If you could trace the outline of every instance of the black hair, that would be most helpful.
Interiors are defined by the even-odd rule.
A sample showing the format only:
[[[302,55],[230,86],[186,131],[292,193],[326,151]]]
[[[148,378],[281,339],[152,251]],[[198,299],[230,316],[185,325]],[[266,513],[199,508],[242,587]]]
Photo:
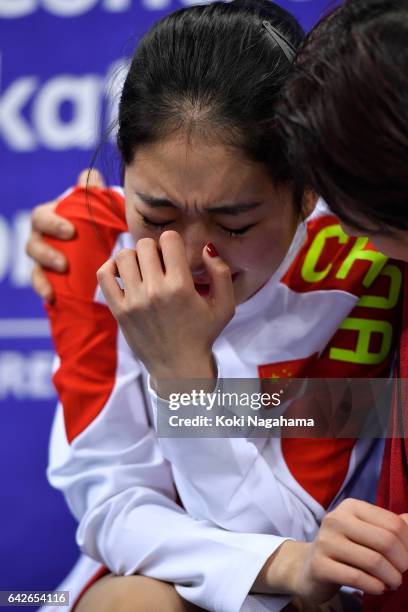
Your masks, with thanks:
[[[323,196],[335,214],[346,222],[364,231],[366,220],[371,227],[408,229],[408,43],[408,0],[350,0],[319,23],[307,39],[284,89],[278,112],[278,121],[287,146],[287,156],[298,181],[310,186]]]
[[[179,10],[158,22],[142,39],[136,50],[124,85],[119,107],[118,146],[125,164],[131,163],[139,146],[154,142],[174,132],[182,131],[189,137],[198,133],[201,137],[241,148],[251,159],[266,163],[275,181],[290,181],[290,173],[282,152],[282,143],[274,121],[274,110],[283,84],[292,66],[279,45],[261,24],[266,20],[295,48],[299,47],[304,37],[302,29],[293,16],[276,4],[267,0],[236,0],[232,2],[218,2]]]

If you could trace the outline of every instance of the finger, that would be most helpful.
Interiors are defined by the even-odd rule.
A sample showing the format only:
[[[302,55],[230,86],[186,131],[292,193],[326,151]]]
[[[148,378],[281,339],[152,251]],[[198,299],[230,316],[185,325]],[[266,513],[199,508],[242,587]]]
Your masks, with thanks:
[[[158,283],[162,283],[164,279],[164,273],[157,244],[152,238],[145,238],[138,241],[136,247],[137,256],[142,282],[149,288]]]
[[[344,533],[349,540],[378,552],[386,558],[399,572],[405,572],[408,568],[408,552],[401,541],[393,534],[388,530],[366,522],[359,519],[349,521],[344,526]]]
[[[380,553],[373,550],[369,547],[362,546],[351,541],[345,538],[335,538],[334,541],[328,543],[326,553],[333,559],[361,570],[378,579],[392,589],[396,589],[400,586],[402,579],[401,573]]]
[[[211,294],[214,300],[215,306],[224,309],[233,310],[235,306],[234,291],[230,268],[220,257],[214,245],[210,243],[204,248],[203,259],[211,279]]]
[[[105,181],[101,173],[95,168],[87,168],[81,172],[77,180],[77,185],[81,187],[93,187],[102,189],[106,187]]]
[[[175,281],[185,283],[193,288],[194,283],[188,262],[184,243],[180,235],[175,230],[167,230],[160,235],[159,244],[162,254],[163,261],[165,269],[165,274],[169,281]]]
[[[142,281],[138,263],[137,254],[135,250],[131,249],[123,249],[115,255],[115,261],[117,270],[122,281],[125,294],[130,295],[139,287]]]
[[[116,278],[118,272],[116,262],[112,259],[110,259],[100,267],[97,272],[97,279],[109,307],[114,314],[118,312],[123,301],[124,297],[124,292],[120,287]]]
[[[368,522],[392,533],[396,538],[400,540],[405,549],[408,551],[408,525],[400,516],[390,511],[371,504],[367,502],[359,501],[355,509],[355,516],[364,522]]]
[[[67,261],[64,255],[49,245],[38,232],[33,231],[26,245],[26,254],[30,257],[38,264],[43,267],[45,267],[57,272],[64,272],[67,268]]]
[[[365,593],[375,595],[380,595],[385,591],[386,585],[380,580],[356,568],[331,559],[326,559],[319,570],[318,581],[331,583],[337,585],[343,585],[361,590]]]
[[[31,218],[33,230],[46,235],[62,239],[69,239],[73,237],[75,233],[75,226],[61,216],[54,212],[58,201],[48,203],[37,206],[33,209]]]
[[[53,300],[54,296],[52,286],[41,267],[37,265],[35,265],[32,270],[32,285],[35,292],[44,300],[50,304]]]
[[[408,513],[404,513],[398,516],[403,519],[402,520],[408,525]]]

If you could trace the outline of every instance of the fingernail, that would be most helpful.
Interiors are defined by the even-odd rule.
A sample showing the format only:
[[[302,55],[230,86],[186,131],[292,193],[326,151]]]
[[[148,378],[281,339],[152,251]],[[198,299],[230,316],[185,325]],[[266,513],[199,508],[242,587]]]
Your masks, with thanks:
[[[215,257],[219,256],[218,252],[216,248],[213,243],[210,242],[206,244],[206,250],[210,257],[214,258]]]

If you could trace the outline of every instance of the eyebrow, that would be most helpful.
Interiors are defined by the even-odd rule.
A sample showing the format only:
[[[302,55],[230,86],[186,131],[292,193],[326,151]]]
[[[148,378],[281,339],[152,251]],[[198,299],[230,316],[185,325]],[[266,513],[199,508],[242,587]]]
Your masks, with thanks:
[[[207,209],[207,212],[211,213],[233,215],[238,215],[261,206],[261,202],[244,202],[242,203],[228,203]],[[175,204],[166,198],[161,198],[148,195],[140,192],[136,192],[136,195],[146,204],[152,208],[170,208],[175,209],[180,208]]]

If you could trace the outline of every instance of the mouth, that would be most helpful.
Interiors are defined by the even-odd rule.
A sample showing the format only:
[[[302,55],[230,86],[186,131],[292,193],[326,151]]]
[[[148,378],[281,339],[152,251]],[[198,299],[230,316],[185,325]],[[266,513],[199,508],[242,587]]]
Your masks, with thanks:
[[[197,292],[202,296],[208,296],[210,292],[210,284],[208,283],[195,283],[194,285]]]
[[[197,280],[194,284],[196,290],[201,296],[206,297],[210,294],[210,283],[208,282],[197,282]],[[239,273],[234,273],[231,278],[233,283],[237,277]]]

